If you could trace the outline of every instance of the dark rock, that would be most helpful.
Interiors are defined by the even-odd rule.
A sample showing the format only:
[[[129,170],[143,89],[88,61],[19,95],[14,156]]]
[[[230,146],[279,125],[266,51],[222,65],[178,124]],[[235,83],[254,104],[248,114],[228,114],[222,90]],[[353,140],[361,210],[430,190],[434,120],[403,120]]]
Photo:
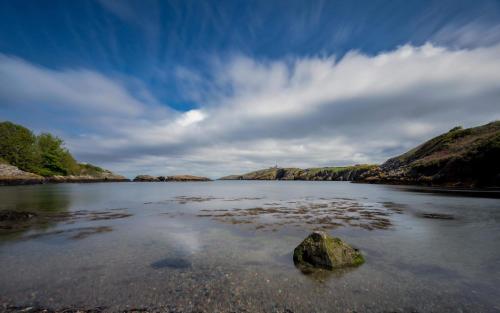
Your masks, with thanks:
[[[338,268],[361,265],[365,261],[359,250],[355,249],[344,243],[341,239],[329,236],[326,232],[320,231],[315,231],[308,236],[304,241],[295,248],[293,256],[294,263],[299,267],[314,268],[319,268],[331,270]]]

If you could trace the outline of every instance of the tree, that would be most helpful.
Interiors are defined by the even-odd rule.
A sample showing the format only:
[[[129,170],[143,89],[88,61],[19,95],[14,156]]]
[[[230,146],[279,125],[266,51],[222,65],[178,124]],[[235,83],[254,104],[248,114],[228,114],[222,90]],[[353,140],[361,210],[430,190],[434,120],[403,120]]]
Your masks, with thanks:
[[[64,144],[63,140],[49,133],[42,133],[37,138],[37,144],[41,162],[39,173],[45,176],[56,175],[65,175],[76,174],[78,170],[78,164],[69,152],[63,145]]]
[[[14,165],[25,171],[36,171],[39,160],[35,145],[36,137],[30,130],[22,126],[9,122],[2,122],[0,125],[0,157],[9,163]]]
[[[43,133],[36,137],[32,131],[22,126],[9,122],[0,122],[0,162],[6,162],[19,168],[25,171],[32,172],[43,176],[64,175],[77,175],[83,172],[92,173],[102,172],[102,169],[89,165],[84,166],[79,164],[65,147],[63,140],[49,133]]]

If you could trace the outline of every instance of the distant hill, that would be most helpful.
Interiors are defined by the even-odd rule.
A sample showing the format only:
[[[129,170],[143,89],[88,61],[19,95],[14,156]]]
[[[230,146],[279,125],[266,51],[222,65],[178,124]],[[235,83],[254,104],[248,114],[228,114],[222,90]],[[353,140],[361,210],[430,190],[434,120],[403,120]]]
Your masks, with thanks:
[[[455,127],[448,132],[436,137],[401,155],[390,159],[380,166],[365,173],[358,178],[358,182],[405,184],[416,184],[469,187],[500,187],[500,120],[482,126],[465,129],[461,127]]]
[[[240,175],[231,175],[220,178],[220,180],[324,180],[345,181],[349,181],[357,179],[362,174],[378,166],[374,165],[366,165],[359,165],[343,167],[329,167],[304,169],[296,168],[277,168],[275,167],[256,171]]]

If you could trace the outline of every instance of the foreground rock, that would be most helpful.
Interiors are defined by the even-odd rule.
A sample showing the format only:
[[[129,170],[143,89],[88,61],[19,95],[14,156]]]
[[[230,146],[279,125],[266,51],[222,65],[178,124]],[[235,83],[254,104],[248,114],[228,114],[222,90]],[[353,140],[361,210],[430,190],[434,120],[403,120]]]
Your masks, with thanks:
[[[368,171],[378,167],[375,165],[369,165],[361,164],[363,165],[358,165],[342,167],[335,167],[313,168],[306,169],[294,168],[279,168],[275,167],[267,169],[252,172],[240,175],[231,175],[220,178],[220,180],[289,180],[336,181],[350,181],[355,180]]]
[[[301,268],[320,268],[330,270],[344,267],[357,266],[364,263],[364,258],[358,250],[351,247],[338,238],[332,237],[322,231],[315,231],[308,236],[304,241],[295,248],[293,256],[294,263]]]
[[[205,177],[195,176],[191,175],[187,175],[165,176],[157,176],[159,177],[148,175],[139,175],[134,178],[134,182],[164,182],[162,181],[171,182],[175,182],[206,181],[211,181],[209,178]]]
[[[428,141],[404,154],[390,159],[380,166],[361,175],[357,180],[358,182],[375,183],[406,184],[412,184],[436,186],[465,187],[500,187],[500,120],[482,126],[466,129],[456,127],[447,132]]]

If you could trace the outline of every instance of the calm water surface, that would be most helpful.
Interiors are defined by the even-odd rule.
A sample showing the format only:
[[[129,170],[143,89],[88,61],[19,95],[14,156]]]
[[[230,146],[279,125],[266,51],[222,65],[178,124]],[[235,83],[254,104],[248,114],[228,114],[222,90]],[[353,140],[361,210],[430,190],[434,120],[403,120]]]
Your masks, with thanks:
[[[0,303],[19,306],[36,305],[57,309],[71,307],[104,307],[111,311],[141,308],[155,310],[223,312],[414,312],[500,312],[500,199],[424,192],[392,186],[353,184],[343,182],[218,181],[205,183],[127,183],[71,184],[9,187],[0,187],[0,209],[37,213],[36,217],[0,233]],[[292,250],[314,229],[323,229],[360,249],[367,262],[358,268],[304,275],[293,265]]]

